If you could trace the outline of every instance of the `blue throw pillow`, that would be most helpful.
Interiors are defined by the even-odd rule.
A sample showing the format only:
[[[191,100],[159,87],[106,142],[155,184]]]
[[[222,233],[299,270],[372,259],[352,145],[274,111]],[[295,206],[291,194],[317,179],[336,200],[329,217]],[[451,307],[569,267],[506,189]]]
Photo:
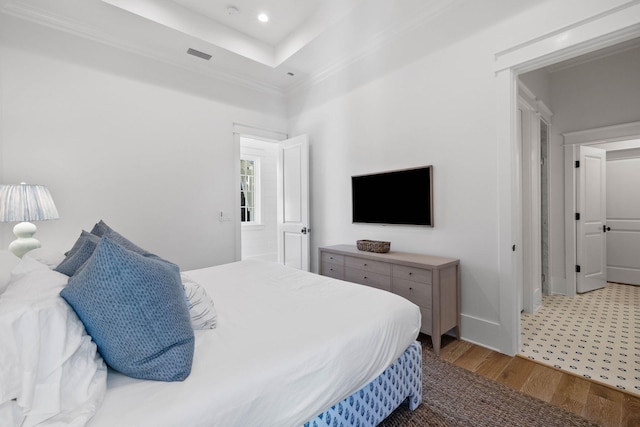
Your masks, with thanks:
[[[89,239],[96,243],[96,245],[100,238],[100,237],[91,233],[89,233],[84,230],[82,230],[81,234],[74,244],[72,248],[67,252],[64,255],[68,257],[71,256],[81,247],[85,240]]]
[[[155,259],[169,263],[171,262],[156,255],[137,245],[110,227],[102,220],[96,223],[90,233],[102,237],[107,237],[127,249],[140,254],[146,257]]]
[[[165,381],[180,381],[185,379],[191,371],[194,348],[194,337],[184,292],[181,282],[179,270],[175,265],[148,258],[124,248],[107,237],[103,237],[82,270],[70,279],[68,284],[60,294],[73,308],[85,326],[88,333],[96,343],[100,353],[108,365],[114,369],[134,378]]]
[[[111,228],[102,220],[99,221],[99,222],[95,224],[90,233],[99,237],[102,237],[105,231]]]
[[[82,242],[81,246],[71,254],[66,257],[54,270],[71,277],[75,274],[92,255],[100,239],[85,238]]]

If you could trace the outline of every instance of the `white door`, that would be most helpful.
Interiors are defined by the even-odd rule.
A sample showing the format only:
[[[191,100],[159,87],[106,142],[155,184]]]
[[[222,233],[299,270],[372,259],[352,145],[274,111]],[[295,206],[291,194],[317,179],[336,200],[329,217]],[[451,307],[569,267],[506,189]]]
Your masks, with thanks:
[[[607,235],[607,281],[640,285],[640,199],[638,191],[640,187],[640,157],[627,157],[607,161],[607,226],[611,228]]]
[[[279,142],[278,189],[278,261],[282,264],[306,271],[310,270],[309,203],[309,148],[307,134]]]
[[[580,267],[577,277],[576,292],[581,293],[604,287],[606,283],[606,237],[605,233],[606,219],[606,150],[585,146],[580,146],[580,164],[578,169],[577,187],[577,211],[581,217],[577,220],[577,244],[576,248],[577,262]]]

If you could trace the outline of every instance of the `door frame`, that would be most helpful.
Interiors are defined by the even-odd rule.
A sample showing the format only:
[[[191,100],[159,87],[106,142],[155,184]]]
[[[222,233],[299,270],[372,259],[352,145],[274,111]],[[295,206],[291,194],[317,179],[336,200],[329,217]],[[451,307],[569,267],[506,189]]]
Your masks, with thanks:
[[[517,76],[521,74],[640,36],[640,26],[637,19],[640,14],[640,3],[632,2],[620,6],[604,5],[588,17],[527,41],[508,46],[504,49],[495,53],[495,94],[497,130],[497,144],[496,148],[497,166],[498,212],[499,233],[498,238],[499,252],[498,263],[500,300],[495,328],[489,326],[485,333],[496,337],[496,343],[502,352],[511,355],[517,354],[520,344],[520,305],[522,286],[522,254],[519,249],[522,242],[522,192],[520,186],[521,155],[516,136]]]
[[[233,181],[236,189],[240,189],[240,152],[241,146],[240,139],[241,137],[258,140],[263,140],[267,142],[274,143],[288,139],[288,134],[282,131],[267,129],[251,125],[233,122],[232,127],[234,165],[234,177]],[[234,261],[240,261],[242,254],[242,247],[241,238],[242,228],[239,220],[241,213],[241,199],[239,191],[234,191],[234,202],[233,217],[235,240]]]
[[[577,236],[575,216],[577,209],[576,202],[577,198],[576,187],[575,163],[579,158],[579,145],[590,145],[634,139],[640,138],[640,122],[632,122],[623,124],[564,133],[564,146],[565,204],[565,242],[570,242],[565,247],[566,284],[565,288],[567,296],[575,296],[577,292],[577,276],[575,270],[577,255]]]
[[[522,282],[521,309],[529,313],[534,313],[542,306],[542,241],[541,194],[542,188],[540,158],[541,145],[540,136],[540,123],[544,122],[550,127],[552,114],[551,110],[528,89],[525,84],[518,80],[518,96],[517,107],[522,111],[521,124],[521,141],[522,201],[522,261],[523,278]]]

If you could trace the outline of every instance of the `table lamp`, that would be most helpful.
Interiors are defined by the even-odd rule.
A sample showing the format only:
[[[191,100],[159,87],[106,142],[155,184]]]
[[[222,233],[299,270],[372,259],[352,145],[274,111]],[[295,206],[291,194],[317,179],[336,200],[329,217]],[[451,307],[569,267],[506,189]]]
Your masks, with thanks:
[[[0,185],[0,222],[20,222],[12,229],[17,238],[9,246],[10,251],[20,258],[29,251],[41,247],[40,242],[33,236],[37,230],[36,226],[28,221],[40,221],[60,218],[50,193],[46,186],[22,183],[18,185]]]

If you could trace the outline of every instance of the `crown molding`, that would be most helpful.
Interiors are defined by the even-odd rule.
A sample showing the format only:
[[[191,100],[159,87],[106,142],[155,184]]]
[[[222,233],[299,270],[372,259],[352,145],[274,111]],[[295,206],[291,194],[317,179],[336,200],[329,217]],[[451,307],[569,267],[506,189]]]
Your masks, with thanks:
[[[517,68],[518,73],[522,73],[563,61],[570,57],[574,57],[619,43],[626,42],[631,39],[637,37],[640,32],[640,25],[636,19],[640,10],[640,0],[632,0],[616,7],[610,8],[575,22],[495,53],[494,57],[495,61],[494,70],[496,74],[511,68]],[[537,57],[537,59],[524,63],[523,58]],[[600,35],[594,38],[594,34]]]
[[[570,59],[559,63],[553,64],[547,67],[548,73],[553,73],[571,68],[588,63],[596,61],[632,50],[640,48],[640,39],[633,39],[629,41],[621,43],[605,49]]]
[[[76,36],[122,50],[195,73],[227,83],[232,84],[273,96],[284,97],[284,93],[279,87],[252,79],[242,77],[217,70],[205,69],[195,66],[190,66],[165,56],[156,51],[135,46],[123,39],[118,38],[76,20],[56,14],[48,10],[21,3],[10,1],[5,4],[0,11],[1,13],[25,20]]]
[[[592,143],[596,142],[601,143],[640,138],[640,121],[638,122],[632,122],[609,126],[583,130],[568,132],[562,134],[564,138],[564,145],[572,145],[577,144]]]
[[[546,106],[542,100],[538,99],[534,93],[519,79],[517,79],[518,98],[519,102],[525,103],[528,108],[533,111],[544,120],[547,124],[551,125],[551,118],[553,115],[552,111]]]

